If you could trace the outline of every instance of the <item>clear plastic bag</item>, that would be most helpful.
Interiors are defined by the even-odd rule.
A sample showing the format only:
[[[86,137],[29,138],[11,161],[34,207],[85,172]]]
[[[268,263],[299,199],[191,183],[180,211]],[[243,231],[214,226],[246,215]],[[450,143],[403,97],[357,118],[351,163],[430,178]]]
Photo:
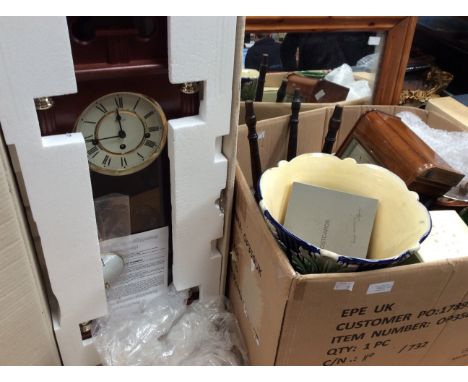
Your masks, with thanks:
[[[380,53],[373,53],[363,57],[357,61],[355,66],[353,67],[353,71],[374,72],[376,73],[379,62],[380,57]]]
[[[118,237],[122,237],[130,235],[131,231],[130,218],[130,204],[128,195],[116,194],[110,194],[95,199],[94,201],[99,240],[102,241]]]
[[[355,81],[354,80],[354,79],[352,70],[350,66],[346,64],[344,64],[334,69],[329,73],[325,76],[325,79],[329,81],[343,86],[347,86]]]
[[[178,292],[171,286],[168,292],[142,305],[140,311],[132,313],[124,312],[110,312],[108,316],[97,321],[93,333],[95,340],[95,345],[105,365],[240,365],[247,364],[247,356],[238,325],[234,315],[226,310],[227,301],[222,298],[210,299],[202,302],[196,301],[190,305],[186,304],[187,292]]]
[[[121,276],[126,266],[125,258],[126,254],[125,251],[121,251],[109,250],[107,241],[111,239],[119,238],[123,241],[128,241],[128,238],[131,233],[129,196],[125,195],[114,193],[97,198],[94,200],[96,220],[101,253],[101,258],[104,280],[106,288],[110,288]]]
[[[346,101],[350,101],[364,98],[371,97],[372,93],[367,80],[361,80],[355,81],[352,70],[350,66],[346,64],[344,64],[339,67],[334,69],[330,73],[325,76],[325,79],[329,81],[349,88],[350,90],[346,99]]]

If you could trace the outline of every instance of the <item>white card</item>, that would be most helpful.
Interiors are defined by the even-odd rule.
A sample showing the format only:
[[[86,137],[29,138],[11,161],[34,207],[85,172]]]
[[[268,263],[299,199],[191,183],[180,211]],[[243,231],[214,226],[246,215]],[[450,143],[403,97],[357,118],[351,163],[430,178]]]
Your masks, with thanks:
[[[366,258],[378,204],[378,200],[347,193],[299,183],[293,183],[289,202],[284,223],[286,228],[300,238],[320,248],[329,250],[341,255],[353,257]]]
[[[368,45],[374,46],[378,46],[380,43],[380,37],[376,36],[369,36],[368,43]]]
[[[106,290],[109,307],[113,310],[117,309],[122,310],[134,311],[138,309],[141,302],[149,300],[159,295],[167,290],[168,274],[168,261],[169,231],[167,227],[157,229],[132,235],[107,240],[100,243],[101,253],[108,252],[112,252],[122,257],[124,261],[124,267],[123,272],[115,282]]]

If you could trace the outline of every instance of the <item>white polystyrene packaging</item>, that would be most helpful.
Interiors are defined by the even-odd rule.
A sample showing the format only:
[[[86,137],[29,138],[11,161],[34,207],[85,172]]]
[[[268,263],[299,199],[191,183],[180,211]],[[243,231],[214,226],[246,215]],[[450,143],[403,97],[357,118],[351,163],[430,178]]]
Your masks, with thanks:
[[[214,366],[247,364],[247,357],[244,345],[237,322],[233,314],[226,310],[227,301],[223,298],[206,299],[187,305],[187,292],[178,292],[171,286],[168,292],[142,305],[139,312],[113,311],[107,317],[97,320],[93,333],[95,340],[95,345],[104,365],[145,365],[149,366],[166,365],[210,365]]]

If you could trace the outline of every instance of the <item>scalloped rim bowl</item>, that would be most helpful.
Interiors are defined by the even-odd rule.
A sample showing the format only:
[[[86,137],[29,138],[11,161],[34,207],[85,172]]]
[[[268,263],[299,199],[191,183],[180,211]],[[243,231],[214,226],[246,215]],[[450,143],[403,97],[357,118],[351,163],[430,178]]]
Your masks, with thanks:
[[[259,182],[260,206],[264,216],[275,237],[285,249],[294,267],[303,274],[303,268],[296,266],[298,261],[303,262],[305,256],[317,265],[319,271],[355,271],[382,268],[403,262],[413,253],[419,249],[420,245],[430,233],[432,225],[429,212],[419,201],[418,194],[408,190],[402,179],[385,168],[369,164],[357,164],[353,158],[341,159],[333,155],[317,153],[299,155],[289,162],[281,161],[278,166],[265,171]],[[348,257],[320,248],[297,237],[282,226],[293,182],[298,182],[377,199],[379,203],[369,247],[367,259]]]

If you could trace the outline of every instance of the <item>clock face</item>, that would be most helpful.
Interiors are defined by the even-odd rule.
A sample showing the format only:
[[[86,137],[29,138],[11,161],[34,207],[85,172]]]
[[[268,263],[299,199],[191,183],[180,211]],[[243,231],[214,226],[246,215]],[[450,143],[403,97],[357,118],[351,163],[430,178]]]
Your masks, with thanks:
[[[159,155],[164,147],[167,136],[167,122],[164,114],[158,103],[148,97],[141,94],[129,92],[122,92],[108,94],[91,103],[81,114],[76,122],[74,131],[82,133],[85,140],[89,164],[92,170],[99,173],[116,176],[134,173],[150,165]]]
[[[357,163],[378,164],[373,158],[366,150],[357,140],[353,138],[343,152],[340,157],[345,158],[349,157],[355,159]]]

